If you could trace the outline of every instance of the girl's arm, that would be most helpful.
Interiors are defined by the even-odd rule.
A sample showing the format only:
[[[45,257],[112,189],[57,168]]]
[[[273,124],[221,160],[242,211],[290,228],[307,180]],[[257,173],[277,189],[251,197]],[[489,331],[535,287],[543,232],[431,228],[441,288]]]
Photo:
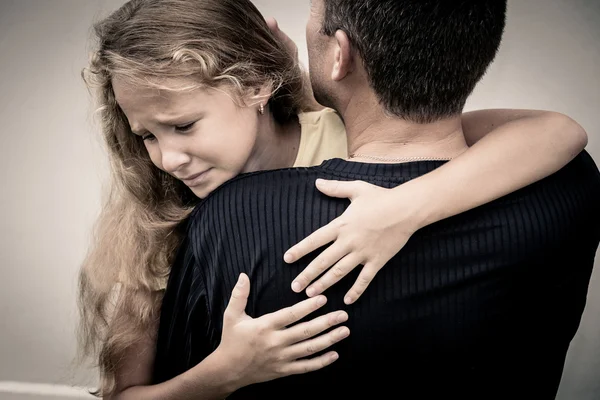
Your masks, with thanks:
[[[338,281],[360,263],[364,266],[355,284],[346,295],[345,302],[349,304],[357,300],[380,269],[403,247],[414,232],[425,226],[489,202],[535,182],[557,171],[573,159],[587,145],[587,135],[581,126],[567,116],[555,112],[523,110],[483,110],[463,114],[463,130],[468,143],[474,145],[458,157],[429,173],[392,189],[387,189],[361,182],[317,181],[317,188],[326,195],[351,199],[352,203],[340,217],[318,230],[286,252],[283,259],[290,264],[313,251],[332,242],[292,283],[292,289],[298,292],[306,288],[309,296],[317,295]],[[327,270],[315,283],[310,283]]]
[[[336,311],[299,324],[286,328],[320,308],[327,302],[324,296],[308,299],[273,313],[254,319],[245,313],[250,287],[248,276],[242,274],[233,292],[224,316],[223,331],[220,346],[199,364],[179,376],[160,384],[151,385],[155,353],[157,324],[152,334],[144,338],[131,348],[117,370],[116,392],[106,397],[112,400],[136,399],[159,400],[180,399],[223,399],[241,387],[290,375],[315,371],[333,363],[338,357],[337,353],[331,351],[314,358],[304,358],[329,348],[349,335],[349,330],[345,327],[329,330],[332,326],[345,322],[349,317],[345,311]]]

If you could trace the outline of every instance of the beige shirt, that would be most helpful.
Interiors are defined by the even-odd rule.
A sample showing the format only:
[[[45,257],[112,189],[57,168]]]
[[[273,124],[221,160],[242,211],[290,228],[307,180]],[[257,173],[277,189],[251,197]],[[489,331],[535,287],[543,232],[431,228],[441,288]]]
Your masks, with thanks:
[[[320,165],[323,161],[334,158],[347,158],[347,143],[345,127],[341,119],[335,111],[328,108],[318,111],[299,114],[299,119],[301,126],[301,134],[299,150],[293,167],[306,167]]]

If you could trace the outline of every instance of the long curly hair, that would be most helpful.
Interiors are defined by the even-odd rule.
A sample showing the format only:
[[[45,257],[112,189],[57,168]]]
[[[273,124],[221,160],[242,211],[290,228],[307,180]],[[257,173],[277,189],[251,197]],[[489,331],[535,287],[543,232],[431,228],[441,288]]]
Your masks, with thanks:
[[[96,95],[104,140],[109,154],[111,171],[111,185],[96,226],[92,245],[82,266],[79,278],[80,346],[82,356],[92,358],[100,369],[100,386],[94,394],[104,396],[114,393],[116,373],[128,349],[145,335],[153,335],[160,312],[162,293],[172,263],[183,236],[183,223],[198,200],[185,185],[153,165],[141,139],[132,133],[127,120],[115,99],[112,82],[116,76],[136,85],[155,87],[161,78],[183,78],[195,86],[177,90],[226,85],[229,90],[240,93],[269,84],[273,89],[269,102],[272,117],[285,124],[301,111],[304,89],[301,69],[282,43],[273,36],[261,14],[249,0],[132,0],[94,26],[97,45],[89,64],[82,73],[85,82]]]

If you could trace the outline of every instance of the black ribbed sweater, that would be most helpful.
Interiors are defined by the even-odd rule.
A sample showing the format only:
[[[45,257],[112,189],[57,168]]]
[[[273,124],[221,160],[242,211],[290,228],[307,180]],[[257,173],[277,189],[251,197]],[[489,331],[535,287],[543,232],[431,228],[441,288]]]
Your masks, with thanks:
[[[600,175],[591,157],[584,152],[556,174],[498,200],[419,230],[401,251],[381,270],[357,304],[344,306],[343,296],[357,278],[358,269],[325,292],[329,300],[324,308],[309,317],[344,308],[349,314],[350,337],[333,347],[341,355],[338,361],[323,370],[255,385],[239,390],[231,398],[403,398],[552,399],[556,395],[568,346],[579,325],[600,234]],[[245,271],[252,281],[247,313],[255,318],[305,299],[290,289],[292,280],[316,256],[316,252],[289,266],[283,262],[283,252],[309,234],[343,213],[349,201],[325,197],[315,189],[315,178],[364,181],[391,188],[438,168],[443,162],[417,162],[395,165],[354,163],[334,158],[317,167],[278,170],[241,175],[221,187],[199,205],[189,219],[188,234],[172,271],[163,304],[155,366],[155,382],[168,380],[202,361],[219,344],[223,313],[239,274]]]

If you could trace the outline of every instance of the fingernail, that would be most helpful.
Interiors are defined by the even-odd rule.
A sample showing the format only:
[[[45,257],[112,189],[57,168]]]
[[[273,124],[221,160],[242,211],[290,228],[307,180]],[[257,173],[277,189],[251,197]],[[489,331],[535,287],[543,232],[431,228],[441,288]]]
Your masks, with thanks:
[[[348,319],[348,314],[344,312],[342,312],[338,315],[337,320],[339,323],[344,322]]]
[[[322,187],[326,186],[326,181],[322,179],[320,179],[320,178],[316,180],[316,184],[318,187]]]
[[[340,356],[336,353],[333,353],[330,357],[331,361],[336,361],[339,357]]]
[[[295,280],[292,284],[292,290],[297,293],[301,291],[302,289],[302,287],[300,283],[296,281]]]
[[[306,292],[308,297],[313,297],[316,293],[316,289],[315,289],[311,287],[309,288],[308,288]]]
[[[352,303],[353,301],[352,297],[348,296],[346,296],[344,300],[344,303],[348,305]]]
[[[238,279],[237,285],[239,286],[243,286],[244,282],[243,277],[240,273],[240,275]]]
[[[287,263],[292,263],[293,261],[293,257],[290,253],[286,253],[284,256],[284,261]]]
[[[319,296],[317,299],[317,304],[320,306],[324,305],[326,302],[326,297],[324,296]]]
[[[338,332],[338,333],[340,337],[344,337],[348,336],[350,332],[348,328],[346,327],[342,327]]]

